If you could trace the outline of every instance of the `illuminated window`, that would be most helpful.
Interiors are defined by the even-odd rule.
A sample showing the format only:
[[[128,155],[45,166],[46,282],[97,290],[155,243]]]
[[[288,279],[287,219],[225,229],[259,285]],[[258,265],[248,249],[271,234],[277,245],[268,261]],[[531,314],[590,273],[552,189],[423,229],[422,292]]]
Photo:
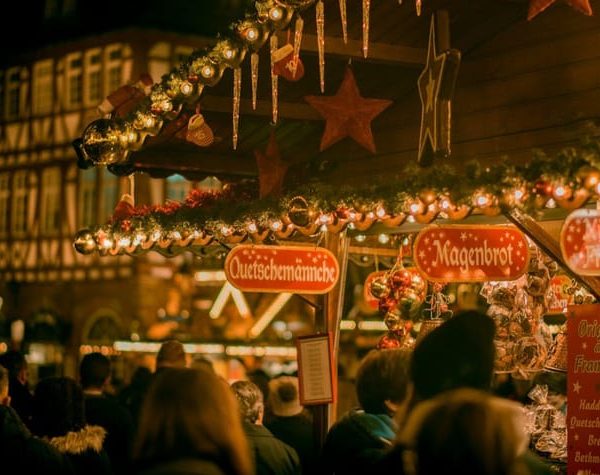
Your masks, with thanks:
[[[6,112],[7,118],[17,118],[21,111],[22,98],[21,97],[21,72],[19,68],[14,68],[9,70],[7,75],[6,94]]]
[[[68,56],[67,59],[67,70],[66,74],[67,78],[67,104],[71,107],[76,107],[81,105],[83,97],[83,81],[82,60],[81,53],[76,53]]]
[[[177,174],[171,176],[166,179],[167,188],[166,189],[166,199],[171,200],[182,201],[187,195],[190,189],[190,183],[182,176]]]
[[[123,76],[122,55],[122,45],[109,45],[105,51],[105,69],[106,73],[107,95],[114,91],[124,84]]]
[[[34,113],[39,114],[45,114],[51,112],[53,100],[53,65],[52,60],[46,60],[35,64],[33,71],[33,103]]]
[[[85,80],[86,100],[88,105],[96,105],[102,100],[102,61],[100,48],[89,51],[85,53]]]
[[[60,228],[61,206],[61,177],[60,168],[57,167],[45,168],[42,173],[41,204],[41,209],[39,214],[40,224],[40,231],[43,233],[54,233],[58,232]]]
[[[99,218],[100,221],[107,221],[112,215],[117,202],[118,190],[118,178],[112,174],[104,167],[102,170],[101,182],[102,192],[101,212]]]
[[[10,192],[9,173],[4,173],[0,175],[0,234],[3,235],[8,231],[8,221]]]
[[[96,221],[97,194],[96,181],[96,168],[92,168],[87,170],[82,170],[80,173],[79,200],[78,198],[79,208],[79,225],[82,227],[86,227],[98,224]]]
[[[12,231],[16,234],[23,234],[27,231],[28,217],[28,194],[27,171],[23,170],[20,170],[14,173],[13,182],[12,209]]]

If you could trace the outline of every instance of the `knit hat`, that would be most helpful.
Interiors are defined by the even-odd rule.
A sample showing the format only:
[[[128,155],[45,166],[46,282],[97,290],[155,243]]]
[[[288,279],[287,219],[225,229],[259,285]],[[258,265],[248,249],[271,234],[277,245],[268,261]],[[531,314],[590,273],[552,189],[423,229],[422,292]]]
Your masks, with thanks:
[[[286,376],[282,376],[269,381],[269,400],[272,412],[276,416],[293,416],[303,412],[303,407],[299,401],[298,380],[296,377]]]

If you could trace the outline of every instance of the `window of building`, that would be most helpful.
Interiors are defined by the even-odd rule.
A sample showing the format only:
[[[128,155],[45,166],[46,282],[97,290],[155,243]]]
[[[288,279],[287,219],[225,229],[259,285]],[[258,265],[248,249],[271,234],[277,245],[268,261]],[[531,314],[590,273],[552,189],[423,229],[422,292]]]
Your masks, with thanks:
[[[81,105],[83,97],[83,81],[82,60],[81,53],[75,53],[67,56],[67,70],[66,74],[67,78],[67,104],[71,107],[76,107]]]
[[[118,177],[112,174],[104,167],[102,171],[101,183],[102,195],[101,212],[99,218],[102,221],[108,220],[112,215],[115,207],[117,203],[118,189],[119,186]]]
[[[9,173],[2,173],[0,176],[0,235],[5,235],[8,230],[8,226],[10,190]]]
[[[166,198],[171,200],[182,201],[187,195],[190,189],[190,183],[182,176],[177,174],[171,176],[166,179]]]
[[[61,175],[59,166],[44,169],[42,173],[41,204],[41,208],[39,216],[40,220],[40,231],[43,233],[54,233],[58,232],[60,228],[61,204]]]
[[[124,84],[123,75],[122,52],[122,45],[111,45],[106,48],[105,55],[106,80],[107,90],[107,94],[109,94]]]
[[[96,219],[97,196],[96,169],[94,168],[80,171],[80,176],[79,197],[78,201],[79,205],[78,214],[79,225],[82,227],[88,227],[97,224]]]
[[[102,58],[100,49],[95,49],[90,51],[86,52],[85,57],[86,84],[85,85],[87,105],[97,105],[101,100],[103,95],[102,92]]]
[[[27,231],[28,219],[28,196],[29,192],[28,185],[28,172],[25,170],[20,170],[14,173],[13,182],[12,207],[12,231],[16,234],[22,234]]]
[[[6,112],[7,118],[17,118],[21,112],[21,73],[20,68],[14,68],[9,70],[7,74],[6,95]]]
[[[53,71],[53,64],[52,59],[35,63],[33,70],[33,105],[34,113],[39,114],[45,114],[51,112],[53,99],[53,80],[54,76]]]

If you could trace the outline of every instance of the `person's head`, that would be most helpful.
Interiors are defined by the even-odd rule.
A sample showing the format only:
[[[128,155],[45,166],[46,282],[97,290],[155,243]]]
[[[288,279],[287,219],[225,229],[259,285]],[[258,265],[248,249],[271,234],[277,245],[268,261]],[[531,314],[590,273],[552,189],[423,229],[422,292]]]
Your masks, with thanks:
[[[85,355],[82,360],[79,367],[81,385],[85,389],[91,388],[96,389],[101,389],[109,382],[111,371],[111,364],[109,358],[98,352],[94,352]]]
[[[368,413],[377,414],[393,414],[398,406],[405,400],[408,394],[409,381],[408,372],[410,355],[409,351],[402,349],[388,349],[386,350],[371,350],[361,361],[356,377],[356,394],[361,407]]]
[[[9,375],[8,370],[1,366],[0,367],[0,405],[8,406],[10,402],[9,389]]]
[[[51,437],[62,436],[69,432],[81,430],[85,425],[84,398],[82,389],[72,378],[64,377],[53,377],[40,380],[34,391],[33,408],[33,421],[34,429],[37,435]]]
[[[264,404],[263,395],[259,387],[255,384],[249,381],[242,381],[235,381],[231,386],[233,393],[239,404],[239,409],[242,419],[250,423],[259,425],[262,424],[264,413]]]
[[[417,407],[409,419],[405,432],[412,433],[413,441],[411,445],[416,456],[414,463],[417,475],[426,475],[442,473],[458,473],[470,475],[502,475],[515,473],[517,466],[517,459],[525,450],[528,444],[528,438],[523,428],[523,415],[521,407],[513,402],[492,396],[482,391],[466,388],[461,388],[444,394]]]
[[[159,373],[149,390],[141,409],[139,425],[133,453],[134,459],[142,465],[203,455],[228,464],[226,471],[238,475],[248,475],[252,473],[252,465],[246,440],[242,429],[239,412],[235,399],[226,383],[212,372],[202,369],[175,368]]]
[[[152,373],[150,369],[145,366],[138,366],[135,370],[132,376],[131,381],[131,386],[137,388],[143,388],[141,389],[147,388],[150,384],[152,380]]]
[[[0,365],[7,369],[11,378],[17,380],[22,384],[26,384],[28,379],[28,371],[27,362],[24,356],[21,352],[14,350],[9,351],[0,355]]]
[[[416,346],[413,352],[410,371],[415,393],[416,400],[424,400],[435,396],[444,391],[464,387],[486,390],[490,390],[493,374],[495,351],[494,341],[495,331],[495,324],[492,318],[475,311],[468,311],[459,314],[447,321],[423,338]]]
[[[176,340],[168,340],[163,342],[157,355],[156,362],[156,369],[167,368],[185,368],[187,365],[187,359],[183,344]]]
[[[216,372],[215,371],[213,364],[211,360],[204,356],[198,356],[198,357],[193,358],[191,367],[194,368],[202,368],[208,370],[212,372]]]
[[[276,416],[284,417],[297,415],[303,411],[303,407],[300,403],[299,399],[298,378],[289,376],[280,376],[270,381],[269,386],[269,391],[270,397],[269,402],[272,413]]]

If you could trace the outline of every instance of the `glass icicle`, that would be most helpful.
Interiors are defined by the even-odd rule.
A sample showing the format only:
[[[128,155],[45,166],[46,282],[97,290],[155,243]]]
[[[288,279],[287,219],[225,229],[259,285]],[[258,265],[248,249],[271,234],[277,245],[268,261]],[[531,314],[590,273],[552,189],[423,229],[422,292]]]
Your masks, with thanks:
[[[417,16],[420,16],[422,11],[422,0],[416,0],[416,4],[415,5]]]
[[[340,16],[342,27],[343,40],[346,45],[347,43],[348,38],[347,31],[347,17],[346,0],[339,0],[339,4]]]
[[[275,71],[274,54],[278,47],[278,40],[277,35],[272,35],[270,39],[271,68],[271,77],[272,99],[272,120],[273,124],[276,124],[278,120],[278,77]]]
[[[259,63],[259,53],[252,53],[251,58],[251,76],[252,98],[252,106],[253,110],[256,110],[257,100],[258,71]]]
[[[240,67],[234,69],[233,90],[233,132],[232,136],[233,140],[233,149],[236,150],[238,142],[238,132],[240,112],[241,83],[242,79],[242,72]]]
[[[369,34],[370,12],[370,6],[371,0],[363,0],[362,3],[363,18],[362,21],[363,45],[362,44],[363,54],[364,58],[367,58],[368,54]]]
[[[319,0],[316,6],[316,16],[317,38],[318,47],[319,65],[320,89],[322,94],[325,92],[325,47],[324,24],[325,19],[324,6],[324,1]]]
[[[295,77],[297,69],[298,64],[303,31],[304,22],[301,16],[298,15],[297,19],[296,19],[294,35],[293,63],[292,77]]]

